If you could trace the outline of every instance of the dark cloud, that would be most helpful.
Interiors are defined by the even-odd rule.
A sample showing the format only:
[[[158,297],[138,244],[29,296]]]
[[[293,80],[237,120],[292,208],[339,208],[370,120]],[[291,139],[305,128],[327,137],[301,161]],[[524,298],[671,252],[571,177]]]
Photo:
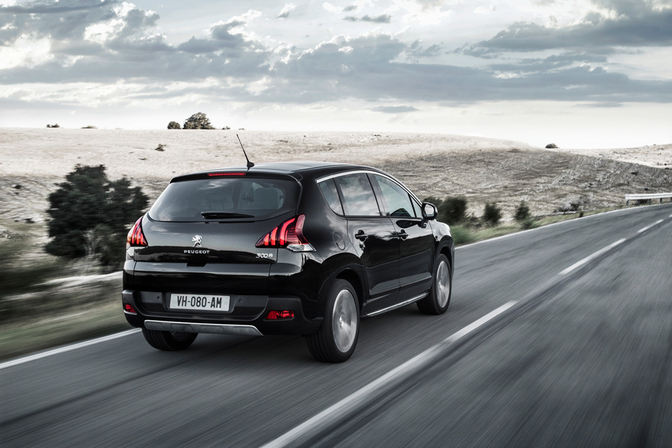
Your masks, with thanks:
[[[597,49],[609,49],[615,47],[633,47],[672,46],[672,8],[659,11],[649,10],[630,17],[621,17],[617,19],[607,19],[601,16],[589,15],[583,23],[571,26],[551,28],[532,23],[522,22],[515,23],[489,40],[480,42],[476,45],[466,46],[457,51],[479,57],[489,57],[505,52],[523,52],[551,50],[593,51]],[[603,3],[618,3],[620,8],[620,2],[608,2]]]
[[[57,40],[66,39],[81,39],[87,26],[107,21],[116,17],[112,7],[118,1],[72,0],[64,0],[57,3],[32,2],[22,6],[0,7],[0,45],[10,45],[22,35],[30,35],[36,38],[46,37]]]
[[[635,17],[622,15],[618,20],[599,17],[575,26],[550,29],[527,23],[516,23],[490,40],[460,50],[465,53],[488,57],[498,54],[548,50],[558,53],[542,58],[515,58],[480,68],[425,63],[425,59],[442,55],[441,44],[425,46],[420,41],[406,42],[399,36],[372,34],[355,38],[338,38],[305,51],[293,49],[278,63],[278,54],[268,41],[257,41],[240,32],[248,23],[238,19],[212,26],[207,36],[172,45],[156,29],[160,16],[137,8],[118,15],[108,2],[104,8],[95,8],[92,2],[63,2],[70,10],[59,13],[4,14],[0,19],[14,23],[29,18],[23,29],[33,36],[49,36],[53,59],[41,65],[0,70],[0,83],[7,84],[88,82],[104,84],[127,81],[147,87],[121,98],[114,98],[118,102],[170,98],[196,94],[215,101],[236,101],[309,104],[352,99],[370,101],[375,111],[383,113],[404,113],[417,111],[412,105],[422,101],[448,104],[506,100],[551,100],[584,102],[599,108],[630,102],[672,102],[672,82],[634,80],[623,74],[610,72],[601,67],[610,55],[626,46],[631,50],[672,40],[671,11],[644,11]],[[84,31],[90,25],[107,23],[112,17],[118,24],[110,35],[92,42],[82,39]],[[220,80],[220,84],[208,82],[208,87],[160,88],[179,81],[196,85],[204,79]],[[250,84],[262,79],[264,88],[250,91]],[[374,107],[380,102],[403,105]],[[11,41],[17,37],[0,34],[0,38]],[[62,23],[70,24],[71,30],[64,30]],[[624,5],[611,6],[625,11]],[[23,101],[22,97],[5,101]]]
[[[672,102],[672,81],[637,81],[618,73],[611,73],[601,68],[567,66],[568,61],[591,59],[593,56],[569,54],[544,62],[548,64],[556,63],[557,70],[530,72],[512,76],[500,76],[497,70],[486,68],[480,69],[434,64],[404,63],[396,62],[410,51],[410,46],[386,34],[324,44],[284,64],[276,64],[270,88],[255,100],[305,103],[350,98],[356,98],[373,101],[387,100],[408,101],[457,102],[464,103],[493,100],[541,100],[615,102],[641,101],[650,102]],[[339,52],[346,46],[353,50]]]
[[[440,55],[442,51],[442,46],[438,44],[435,44],[425,48],[422,44],[420,40],[415,40],[409,47],[407,53],[411,56],[416,58],[427,57],[434,57]]]
[[[344,7],[342,11],[345,12],[349,12],[355,10],[357,10],[357,5],[351,5]]]
[[[370,110],[377,112],[380,112],[388,114],[395,114],[413,112],[418,111],[418,109],[412,106],[379,106],[381,107],[376,107]]]
[[[361,17],[352,16],[348,16],[344,17],[344,20],[355,22],[362,22],[385,23],[391,23],[391,15],[382,14],[384,15],[374,16],[365,15]]]
[[[38,1],[28,2],[20,6],[6,6],[0,7],[0,14],[6,13],[13,14],[59,14],[77,11],[96,9],[106,9],[111,5],[121,3],[121,0],[63,0],[58,2],[48,1],[50,2]]]
[[[491,64],[490,68],[495,71],[506,72],[526,73],[535,72],[545,72],[573,65],[579,63],[606,63],[607,59],[606,55],[567,52],[558,55],[554,55],[544,58],[525,58],[517,60],[515,63],[505,63]]]

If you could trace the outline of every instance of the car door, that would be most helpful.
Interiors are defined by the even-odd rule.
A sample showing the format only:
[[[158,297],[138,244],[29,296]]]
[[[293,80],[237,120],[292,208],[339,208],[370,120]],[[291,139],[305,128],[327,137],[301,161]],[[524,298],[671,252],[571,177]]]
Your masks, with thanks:
[[[370,181],[366,173],[359,172],[339,176],[334,179],[343,200],[343,205],[348,224],[348,235],[365,270],[368,284],[368,298],[363,305],[363,313],[368,314],[372,312],[381,310],[396,303],[399,287],[399,245],[394,225],[390,219],[382,215]]]
[[[431,286],[434,256],[436,243],[430,226],[422,218],[419,204],[404,187],[390,178],[377,174],[371,175],[377,195],[382,197],[382,204],[384,208],[384,214],[388,216],[395,227],[395,231],[398,238],[400,251],[399,276],[400,285],[399,302],[416,298],[428,291]]]

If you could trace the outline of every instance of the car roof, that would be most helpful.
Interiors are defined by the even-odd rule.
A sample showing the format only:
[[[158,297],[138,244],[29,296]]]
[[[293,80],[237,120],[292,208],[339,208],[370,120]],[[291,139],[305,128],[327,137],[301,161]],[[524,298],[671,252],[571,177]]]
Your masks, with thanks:
[[[248,170],[246,166],[241,165],[214,169],[193,173],[176,176],[173,180],[183,179],[181,178],[203,175],[208,173],[227,172],[232,172],[237,171],[255,173],[264,173],[285,174],[289,175],[294,174],[308,175],[311,174],[320,175],[333,173],[348,170],[367,170],[380,172],[380,170],[371,167],[359,165],[330,162],[298,161],[290,161],[286,162],[273,162],[256,164]]]

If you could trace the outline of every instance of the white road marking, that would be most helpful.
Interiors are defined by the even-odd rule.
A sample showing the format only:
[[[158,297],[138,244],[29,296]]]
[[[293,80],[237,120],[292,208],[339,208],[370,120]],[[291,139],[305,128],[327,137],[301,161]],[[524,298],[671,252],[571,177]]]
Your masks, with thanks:
[[[74,344],[61,347],[51,350],[34,354],[24,357],[11,360],[0,364],[0,370],[39,359],[66,352],[92,345],[122,337],[140,332],[140,329],[136,328],[122,332]]]
[[[391,382],[400,382],[403,378],[408,377],[419,371],[439,356],[451,345],[460,339],[513,306],[518,302],[510,301],[448,337],[442,341],[377,379],[335,404],[306,421],[288,432],[264,445],[262,448],[270,448],[290,446],[296,445],[298,440],[313,431],[318,431],[326,425],[331,424],[350,412],[359,405],[367,402],[371,396]]]
[[[579,267],[585,264],[616,246],[621,244],[627,240],[623,238],[602,249],[601,249],[589,256],[572,265],[561,272],[560,271],[560,275],[565,275],[569,273]]]
[[[663,219],[660,219],[654,223],[641,229],[637,231],[638,235],[640,233],[642,233],[663,222]]]

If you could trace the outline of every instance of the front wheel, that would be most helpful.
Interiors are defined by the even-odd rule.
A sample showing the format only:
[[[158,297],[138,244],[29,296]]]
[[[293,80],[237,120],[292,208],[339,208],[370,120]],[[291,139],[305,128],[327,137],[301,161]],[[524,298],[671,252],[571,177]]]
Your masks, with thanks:
[[[440,253],[435,262],[432,285],[428,295],[423,299],[417,302],[417,306],[422,313],[430,315],[439,315],[444,313],[448,308],[450,302],[452,291],[452,280],[450,274],[450,265],[446,256]]]
[[[198,334],[194,333],[176,332],[164,331],[150,330],[143,328],[142,331],[143,335],[148,343],[153,347],[160,350],[169,351],[177,351],[187,349],[194,341]]]
[[[323,322],[318,332],[307,336],[308,347],[313,357],[318,361],[336,363],[345,361],[350,358],[355,349],[359,332],[359,309],[357,295],[353,287],[347,280],[337,279],[329,292],[325,314]]]

